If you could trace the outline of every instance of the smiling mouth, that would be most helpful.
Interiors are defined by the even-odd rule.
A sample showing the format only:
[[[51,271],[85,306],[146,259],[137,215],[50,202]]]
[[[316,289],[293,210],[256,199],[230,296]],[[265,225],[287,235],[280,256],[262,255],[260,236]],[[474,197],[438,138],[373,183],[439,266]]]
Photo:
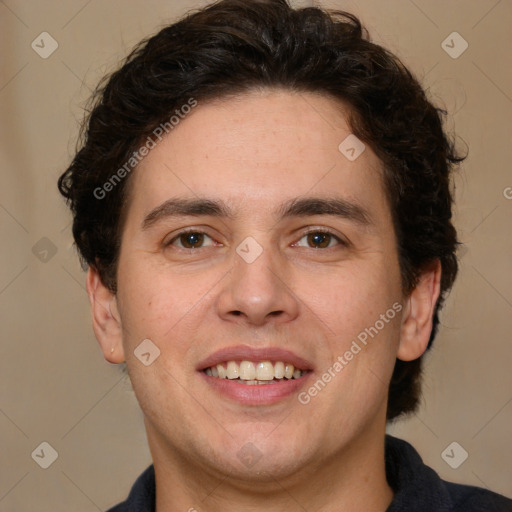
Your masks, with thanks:
[[[202,370],[210,377],[235,381],[241,384],[250,385],[254,385],[275,384],[287,380],[298,379],[306,375],[309,371],[295,368],[293,364],[281,361],[263,361],[255,362],[246,360],[238,361],[231,360],[223,362]]]

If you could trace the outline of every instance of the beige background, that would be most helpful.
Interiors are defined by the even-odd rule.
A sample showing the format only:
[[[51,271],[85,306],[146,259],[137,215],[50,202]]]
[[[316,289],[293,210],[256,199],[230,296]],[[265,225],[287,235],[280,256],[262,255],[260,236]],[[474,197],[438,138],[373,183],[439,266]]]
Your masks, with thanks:
[[[0,511],[80,511],[103,510],[124,498],[136,476],[150,463],[141,414],[126,377],[116,368],[103,361],[91,329],[83,276],[72,246],[69,214],[56,189],[56,179],[70,161],[84,103],[99,78],[119,61],[137,41],[190,8],[208,3],[195,1],[75,0],[63,3],[56,0],[6,0],[0,3],[0,87],[1,153],[0,223],[2,237],[0,274],[1,346],[0,442],[1,446]],[[449,128],[456,128],[461,144],[467,143],[471,153],[457,177],[457,224],[466,247],[461,253],[461,273],[442,318],[443,326],[427,362],[423,405],[418,416],[389,429],[414,444],[427,462],[446,479],[485,486],[512,497],[512,374],[510,370],[512,314],[512,201],[511,146],[512,90],[510,65],[512,5],[508,0],[451,1],[441,0],[344,1],[332,0],[323,4],[358,13],[375,39],[397,53],[419,75],[435,100],[450,110]],[[30,46],[42,31],[49,32],[60,46],[48,59],[42,59]],[[458,59],[450,58],[440,44],[455,30],[470,44]],[[455,440],[470,454],[458,469],[450,468],[440,455]],[[30,456],[43,440],[57,451],[58,459],[45,471]]]

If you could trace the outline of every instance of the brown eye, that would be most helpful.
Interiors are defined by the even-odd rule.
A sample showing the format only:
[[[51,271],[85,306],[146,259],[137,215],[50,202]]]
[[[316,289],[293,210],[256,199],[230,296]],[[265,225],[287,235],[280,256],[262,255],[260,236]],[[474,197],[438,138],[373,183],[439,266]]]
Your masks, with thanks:
[[[206,233],[193,231],[184,231],[175,236],[175,237],[164,245],[169,246],[174,246],[178,248],[192,250],[214,245],[212,238],[208,235]]]
[[[331,234],[323,232],[312,232],[306,235],[307,241],[309,246],[315,248],[327,248],[333,238]]]
[[[338,249],[346,248],[349,244],[342,238],[327,230],[318,229],[316,230],[312,230],[303,234],[299,241],[293,244],[295,246],[303,247],[311,249],[332,249],[339,245]]]
[[[204,240],[204,234],[200,233],[192,232],[180,234],[179,238],[180,242],[184,248],[191,249],[197,248],[201,246]]]

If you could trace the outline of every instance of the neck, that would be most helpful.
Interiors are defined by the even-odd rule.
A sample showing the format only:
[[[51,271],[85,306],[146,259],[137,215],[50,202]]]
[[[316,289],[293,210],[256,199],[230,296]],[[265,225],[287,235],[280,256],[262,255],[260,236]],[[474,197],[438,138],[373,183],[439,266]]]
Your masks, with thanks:
[[[307,509],[321,512],[348,511],[384,512],[392,501],[393,493],[386,480],[384,455],[385,425],[377,433],[373,431],[352,440],[348,446],[303,468],[293,470],[285,477],[250,481],[197,463],[186,453],[168,449],[149,428],[148,438],[154,462],[157,494],[156,512],[188,511],[233,512],[240,510],[265,510],[269,512],[302,512]]]

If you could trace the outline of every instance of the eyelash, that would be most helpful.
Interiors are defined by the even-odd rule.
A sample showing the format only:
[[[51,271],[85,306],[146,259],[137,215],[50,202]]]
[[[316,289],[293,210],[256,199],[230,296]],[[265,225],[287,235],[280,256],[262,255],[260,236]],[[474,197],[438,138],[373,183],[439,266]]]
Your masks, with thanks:
[[[299,241],[306,236],[319,233],[331,236],[335,240],[337,241],[340,246],[344,247],[348,247],[348,242],[347,242],[336,235],[331,231],[326,229],[316,228],[315,229],[311,229],[303,233],[299,240]],[[178,233],[170,240],[163,245],[166,247],[172,246],[174,242],[178,240],[182,236],[191,233],[196,234],[205,235],[213,240],[206,232],[202,231],[192,228],[188,228],[183,230]],[[202,248],[203,247],[196,248],[192,248],[178,247],[178,249],[185,251],[194,251]],[[318,250],[323,248],[308,247],[309,249]],[[334,247],[328,247],[323,249],[331,249]]]

